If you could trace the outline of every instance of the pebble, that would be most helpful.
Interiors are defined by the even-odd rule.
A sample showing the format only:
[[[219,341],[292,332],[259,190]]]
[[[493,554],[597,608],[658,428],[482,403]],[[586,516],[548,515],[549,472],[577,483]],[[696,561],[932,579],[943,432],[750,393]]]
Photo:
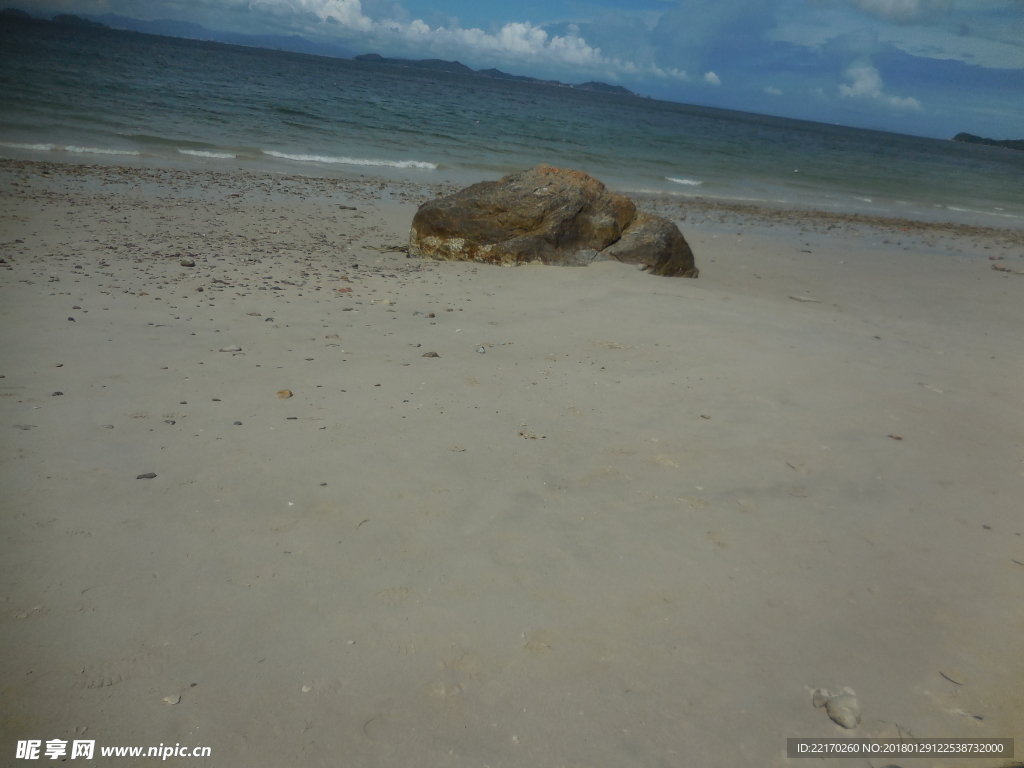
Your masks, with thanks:
[[[265,322],[274,322],[274,318],[270,317],[266,318],[265,317]]]
[[[183,259],[179,262],[182,267],[194,267],[196,263],[191,259]]]
[[[166,704],[171,706],[176,705],[181,701],[181,695],[176,695],[174,696],[166,696],[163,700]]]
[[[64,393],[61,391],[56,391],[52,393],[52,396],[62,396]]]
[[[164,420],[164,423],[171,425],[177,424],[175,420],[171,420],[167,419],[169,420]]]
[[[233,425],[242,425],[242,422],[240,421],[237,421],[233,422]]]
[[[21,430],[29,430],[37,426],[35,425],[17,424],[13,426]]]
[[[483,346],[481,346],[476,349],[477,353],[481,354],[485,354],[486,350]]]
[[[438,353],[434,352],[428,352],[421,355],[422,357],[435,358],[439,358],[440,356]]]
[[[856,728],[861,718],[860,707],[854,691],[848,687],[844,687],[836,694],[832,695],[825,689],[818,688],[812,695],[812,702],[816,708],[824,706],[829,717],[837,724],[846,729]]]
[[[284,389],[279,391],[276,393],[278,398],[285,399],[289,398],[293,396],[293,394],[291,390]]]
[[[102,428],[107,429],[113,429],[114,427],[114,425],[102,425]]]
[[[220,352],[239,352],[243,349],[238,345],[230,345],[232,346],[223,347],[218,350]]]
[[[67,319],[72,322],[76,322],[75,318],[69,316]]]
[[[138,475],[136,479],[152,479],[156,477],[156,473],[151,472]]]

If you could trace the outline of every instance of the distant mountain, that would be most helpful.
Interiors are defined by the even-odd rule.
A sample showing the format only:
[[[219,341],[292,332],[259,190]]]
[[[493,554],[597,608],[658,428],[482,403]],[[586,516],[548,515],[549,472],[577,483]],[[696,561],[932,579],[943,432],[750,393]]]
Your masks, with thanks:
[[[577,85],[572,85],[553,80],[547,80],[526,76],[509,74],[495,68],[475,70],[457,61],[452,62],[438,59],[415,60],[398,58],[387,58],[375,53],[354,56],[355,60],[370,63],[386,64],[421,69],[452,72],[494,79],[511,80],[629,96],[637,95],[622,86],[613,85],[597,81],[593,81]]]
[[[954,142],[955,141],[1001,147],[1011,149],[1024,151],[1024,140],[995,140],[981,137],[967,133],[960,133],[953,137]]]
[[[166,19],[147,21],[115,14],[89,15],[90,19],[101,22],[114,29],[133,31],[148,34],[225,43],[229,44],[343,58],[351,58],[354,53],[350,50],[335,44],[314,42],[298,35],[260,35],[210,30],[196,23]]]
[[[612,85],[598,81],[592,81],[571,87],[578,89],[585,90],[633,96],[637,95],[622,86]]]
[[[70,14],[58,14],[51,19],[52,23],[68,26],[97,29],[104,29],[109,28],[104,24],[78,16]]]
[[[52,21],[36,18],[18,8],[0,9],[0,18],[10,22],[54,23],[62,26],[95,29],[107,29],[178,38],[198,40],[340,58],[351,58],[354,52],[341,46],[329,43],[318,43],[296,35],[256,35],[210,30],[196,23],[166,19],[149,21],[113,14],[90,15],[86,17],[63,14],[53,17]]]

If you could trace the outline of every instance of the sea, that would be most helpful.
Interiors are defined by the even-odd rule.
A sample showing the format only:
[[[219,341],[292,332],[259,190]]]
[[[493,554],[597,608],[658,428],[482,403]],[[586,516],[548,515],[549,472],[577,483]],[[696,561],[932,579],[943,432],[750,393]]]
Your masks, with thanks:
[[[265,49],[117,31],[0,20],[0,157],[230,171],[243,169],[327,177],[360,174],[418,182],[467,184],[491,179],[541,163],[583,170],[624,194],[644,192],[751,204],[946,221],[1024,229],[1024,152],[584,90]]]

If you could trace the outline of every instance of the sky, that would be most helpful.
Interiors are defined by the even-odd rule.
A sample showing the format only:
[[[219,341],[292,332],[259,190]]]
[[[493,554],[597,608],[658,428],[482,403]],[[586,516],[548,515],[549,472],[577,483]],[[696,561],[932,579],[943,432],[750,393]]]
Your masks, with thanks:
[[[573,83],[599,79],[660,99],[941,138],[965,131],[993,138],[1024,139],[1024,0],[522,0],[180,0],[11,0],[7,3],[35,13],[119,14],[145,20],[170,19],[193,22],[214,30],[250,33],[298,34],[312,40],[338,43],[355,52],[395,57],[456,59],[474,68],[490,68]]]

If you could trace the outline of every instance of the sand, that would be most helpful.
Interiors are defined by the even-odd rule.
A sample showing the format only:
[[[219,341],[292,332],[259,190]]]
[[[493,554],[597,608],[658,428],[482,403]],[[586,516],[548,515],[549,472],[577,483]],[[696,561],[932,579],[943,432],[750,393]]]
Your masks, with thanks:
[[[573,268],[421,262],[401,253],[415,206],[441,190],[357,176],[335,180],[2,161],[0,220],[0,485],[4,512],[0,540],[0,725],[5,764],[13,764],[16,740],[92,739],[101,747],[210,746],[211,757],[169,757],[176,766],[787,766],[786,737],[1015,737],[1024,751],[1024,274],[1020,233],[731,209],[699,201],[641,200],[679,221],[697,257],[699,280],[656,278],[616,262]],[[862,723],[844,731],[811,703],[814,689],[855,690]],[[830,760],[830,766],[1005,766],[1011,759],[858,759]]]

